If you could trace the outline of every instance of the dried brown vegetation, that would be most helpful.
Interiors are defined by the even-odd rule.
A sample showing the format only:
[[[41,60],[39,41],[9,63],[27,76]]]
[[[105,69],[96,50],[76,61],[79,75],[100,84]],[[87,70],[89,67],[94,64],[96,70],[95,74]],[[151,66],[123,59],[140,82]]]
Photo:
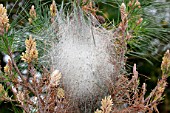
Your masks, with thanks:
[[[28,72],[26,76],[22,74],[21,73],[15,63],[9,60],[7,65],[4,68],[5,76],[4,80],[8,80],[7,79],[11,80],[11,89],[14,95],[14,99],[7,96],[7,92],[5,92],[1,98],[7,101],[14,101],[18,102],[18,106],[20,106],[25,112],[30,113],[31,111],[35,111],[41,113],[45,113],[58,112],[62,113],[67,112],[69,105],[68,106],[68,101],[66,101],[65,94],[64,90],[60,87],[60,80],[62,76],[60,72],[58,70],[50,71],[46,70],[48,69],[42,68],[42,70],[41,77],[38,77],[37,72],[37,70],[35,69],[33,61],[38,57],[37,55],[38,53],[36,49],[36,45],[35,41],[31,38],[28,39],[30,40],[26,40],[26,53],[23,53],[22,60],[24,60],[28,65]],[[13,68],[16,69],[20,78],[13,73]],[[4,91],[2,84],[1,91],[1,92]],[[13,59],[12,56],[11,59]]]
[[[151,113],[154,111],[159,112],[157,108],[157,105],[162,101],[163,97],[163,93],[167,84],[166,80],[167,80],[169,73],[167,69],[169,69],[169,65],[167,62],[168,60],[168,63],[170,59],[170,55],[169,50],[164,55],[161,67],[163,67],[162,70],[162,78],[159,80],[158,81],[157,85],[148,96],[145,95],[146,91],[146,85],[144,82],[141,88],[139,86],[139,82],[138,73],[136,70],[136,64],[134,64],[133,71],[133,75],[131,79],[130,79],[125,75],[120,75],[117,79],[117,83],[112,86],[113,85],[109,85],[110,93],[111,97],[108,102],[106,101],[105,105],[102,104],[101,111],[97,110],[96,113],[136,113],[140,112],[143,113],[147,112]],[[106,106],[107,104],[111,107],[109,112],[107,112],[102,108],[105,107],[106,110],[108,106]],[[111,105],[112,102],[112,107]]]

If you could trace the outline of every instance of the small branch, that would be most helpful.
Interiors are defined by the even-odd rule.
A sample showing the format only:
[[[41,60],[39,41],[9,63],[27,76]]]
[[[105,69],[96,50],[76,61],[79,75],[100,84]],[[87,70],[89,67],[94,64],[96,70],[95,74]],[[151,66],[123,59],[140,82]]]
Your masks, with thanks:
[[[34,82],[35,92],[36,94],[38,99],[38,103],[39,107],[38,105],[40,113],[44,113],[43,110],[44,112],[43,108],[44,110],[44,105],[43,107],[44,103],[44,102],[39,93],[38,89],[39,89],[37,84],[35,83]]]
[[[11,59],[12,63],[14,67],[14,68],[24,83],[24,84],[28,84],[25,86],[28,87],[31,91],[32,93],[36,94],[33,87],[28,83],[26,81],[18,68],[15,61],[14,60],[13,56],[12,58],[12,53],[10,48],[8,46],[8,52]]]
[[[11,59],[13,65],[15,69],[23,81],[25,81],[24,77],[23,76],[19,70],[12,56],[12,51],[11,53],[10,48],[8,48],[8,52]]]

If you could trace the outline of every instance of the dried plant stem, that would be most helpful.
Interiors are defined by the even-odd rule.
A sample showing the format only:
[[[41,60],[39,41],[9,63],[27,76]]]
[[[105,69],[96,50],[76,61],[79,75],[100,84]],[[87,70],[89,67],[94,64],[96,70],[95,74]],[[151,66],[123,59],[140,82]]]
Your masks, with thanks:
[[[43,110],[43,103],[44,103],[42,99],[39,94],[37,85],[35,83],[34,86],[36,88],[33,88],[33,86],[25,80],[22,74],[18,68],[19,67],[15,64],[17,63],[15,62],[13,57],[12,56],[12,52],[9,46],[8,48],[8,52],[11,59],[12,63],[14,67],[14,68],[22,80],[24,85],[21,85],[29,89],[38,99],[39,111],[40,113],[44,113]],[[29,113],[29,111],[26,106],[25,108],[22,104],[20,107],[24,108],[25,112]]]
[[[26,81],[18,68],[15,61],[14,60],[13,56],[12,58],[12,53],[10,48],[8,48],[8,52],[11,59],[12,63],[14,67],[14,68],[24,83],[24,84],[28,84],[26,86],[29,88],[32,93],[36,94],[33,87],[28,83]]]
[[[25,78],[24,80],[23,76],[19,70],[12,56],[12,53],[10,48],[8,48],[8,52],[11,59],[13,65],[19,76],[20,76],[23,81],[25,81]]]
[[[44,112],[43,111],[43,107],[44,109],[43,104],[44,102],[43,101],[39,94],[38,89],[37,91],[38,87],[37,88],[35,84],[35,90],[38,100],[39,109],[40,113],[46,113]]]

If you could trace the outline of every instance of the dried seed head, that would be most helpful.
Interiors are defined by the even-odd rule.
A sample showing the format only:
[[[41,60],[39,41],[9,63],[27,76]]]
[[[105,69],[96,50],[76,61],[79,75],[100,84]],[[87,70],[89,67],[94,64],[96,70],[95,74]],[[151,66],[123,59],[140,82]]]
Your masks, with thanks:
[[[145,91],[146,93],[146,83],[143,83],[142,88],[144,93]]]
[[[62,88],[58,88],[57,91],[57,96],[59,99],[63,99],[65,97],[65,93],[63,89]]]
[[[161,66],[161,71],[162,69],[163,73],[167,72],[170,67],[170,53],[168,49],[167,51],[164,55]]]
[[[159,93],[163,93],[165,89],[166,84],[165,83],[161,85],[163,86],[158,87],[158,89],[157,89]]]
[[[9,20],[7,15],[7,11],[5,7],[4,8],[2,4],[0,4],[0,35],[3,35],[4,34],[4,30],[5,28],[7,32],[9,28]]]
[[[124,21],[124,20],[127,16],[126,11],[126,7],[124,3],[122,3],[120,7],[121,17],[122,21]]]
[[[133,78],[136,80],[138,80],[138,71],[136,71],[136,64],[134,64],[133,69]]]
[[[6,99],[7,97],[7,93],[4,89],[4,87],[1,83],[0,86],[0,101],[2,101]]]
[[[105,97],[105,99],[102,99],[101,105],[102,103],[101,109],[104,113],[105,110],[105,113],[110,113],[112,109],[113,102],[112,101],[111,96],[107,96],[109,97]]]
[[[34,5],[32,5],[32,6],[29,13],[31,18],[35,19],[36,17],[36,12],[34,8]]]
[[[24,104],[25,96],[24,98],[24,93],[20,91],[19,91],[16,96],[18,101],[21,103],[22,106]]]
[[[128,20],[127,16],[128,16],[126,12],[126,7],[124,3],[122,3],[120,7],[121,18],[122,22],[119,24],[119,28],[123,31],[125,31],[128,26]]]
[[[3,24],[4,25],[8,23],[9,21],[7,14],[7,11],[5,7],[4,8],[2,4],[0,4],[0,24]]]
[[[4,71],[7,75],[10,71],[9,66],[7,64],[4,68]]]
[[[58,71],[60,70],[56,70],[52,72],[54,73],[51,74],[50,82],[50,86],[54,87],[59,85],[60,80],[62,76],[60,72]]]
[[[10,59],[9,58],[8,62],[4,68],[4,71],[6,75],[10,74],[10,73],[12,70],[12,63]]]
[[[38,52],[36,48],[36,43],[34,39],[33,40],[31,35],[28,40],[27,38],[25,42],[26,48],[26,52],[24,53],[22,53],[21,59],[25,62],[30,63],[34,60],[37,60],[38,56]]]
[[[5,7],[3,7],[3,4],[0,4],[0,15],[3,15],[7,13],[7,11]]]
[[[57,7],[55,1],[56,0],[53,0],[52,5],[51,3],[50,9],[51,17],[55,17],[57,12]]]
[[[162,97],[162,95],[164,91],[167,84],[166,79],[167,81],[167,77],[165,80],[164,77],[166,76],[162,76],[162,78],[159,82],[158,80],[157,87],[157,89],[155,93],[153,99],[154,97],[153,101],[154,101],[157,102],[155,101],[160,101]]]
[[[112,111],[112,107],[113,103],[111,97],[112,96],[107,96],[109,97],[105,97],[103,100],[102,98],[101,105],[102,103],[101,110],[98,110],[98,109],[94,112],[97,113],[110,113]]]
[[[121,8],[124,12],[126,10],[126,6],[125,3],[122,3],[120,7],[120,10]]]
[[[146,83],[143,83],[142,88],[142,97],[143,97],[141,101],[143,104],[144,102],[144,98],[146,91]]]

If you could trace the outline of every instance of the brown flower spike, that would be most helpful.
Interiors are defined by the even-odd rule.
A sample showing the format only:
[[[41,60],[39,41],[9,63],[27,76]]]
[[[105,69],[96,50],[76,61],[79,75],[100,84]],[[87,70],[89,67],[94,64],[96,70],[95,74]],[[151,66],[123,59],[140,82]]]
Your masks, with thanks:
[[[6,99],[7,97],[7,93],[4,89],[4,87],[1,83],[0,86],[0,101],[2,101]]]
[[[126,12],[126,6],[123,2],[120,7],[121,17],[122,21],[125,21],[123,20],[127,17]]]
[[[58,88],[57,91],[57,96],[60,100],[61,99],[65,97],[65,93],[63,89],[62,88]]]
[[[31,24],[34,19],[36,19],[37,15],[35,9],[34,10],[34,6],[33,4],[29,12],[30,16],[30,18],[28,20],[30,24]]]
[[[167,51],[164,55],[163,59],[162,60],[161,69],[163,72],[163,74],[167,73],[167,72],[170,68],[170,53],[168,49]]]
[[[24,93],[20,91],[19,91],[16,96],[18,101],[21,103],[22,106],[24,103],[24,99],[25,101],[24,97],[25,99],[24,94]]]
[[[59,85],[60,80],[62,76],[60,72],[58,71],[60,70],[56,70],[52,72],[50,79],[50,86],[54,87]]]
[[[24,53],[22,53],[21,60],[23,60],[25,62],[30,63],[34,60],[37,60],[38,56],[38,52],[36,48],[36,43],[34,39],[33,40],[31,35],[28,40],[27,38],[25,42],[26,48],[26,52]]]
[[[7,15],[7,11],[5,7],[4,8],[2,4],[0,4],[0,35],[3,35],[4,34],[4,30],[5,28],[7,32],[9,28],[9,20]]]
[[[53,1],[50,7],[50,11],[51,17],[55,17],[57,12],[57,7],[55,1],[56,0],[53,0]]]
[[[31,18],[36,18],[36,12],[34,8],[34,5],[32,5],[32,6],[29,13]]]
[[[98,110],[98,109],[94,112],[97,113],[110,113],[112,111],[112,107],[113,103],[111,97],[112,96],[107,96],[109,97],[105,97],[103,100],[102,98],[101,105],[102,103],[101,110]]]

